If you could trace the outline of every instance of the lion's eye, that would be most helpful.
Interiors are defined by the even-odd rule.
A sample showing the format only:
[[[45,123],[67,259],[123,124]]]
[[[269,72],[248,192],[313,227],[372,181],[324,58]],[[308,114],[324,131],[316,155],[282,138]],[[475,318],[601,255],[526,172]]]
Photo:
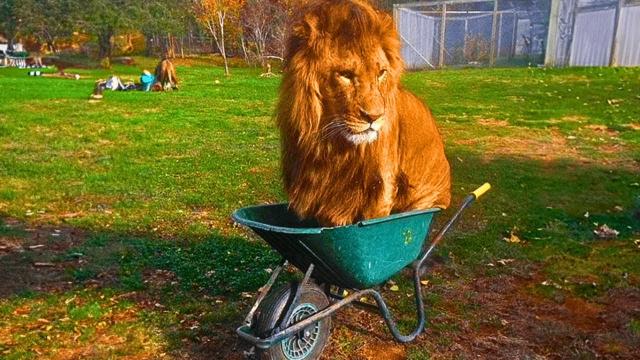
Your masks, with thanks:
[[[385,69],[384,69],[380,71],[378,78],[381,81],[383,81],[386,77],[388,73],[389,72]]]
[[[352,71],[341,71],[337,72],[338,79],[345,83],[351,83],[353,80],[355,75],[354,74]]]

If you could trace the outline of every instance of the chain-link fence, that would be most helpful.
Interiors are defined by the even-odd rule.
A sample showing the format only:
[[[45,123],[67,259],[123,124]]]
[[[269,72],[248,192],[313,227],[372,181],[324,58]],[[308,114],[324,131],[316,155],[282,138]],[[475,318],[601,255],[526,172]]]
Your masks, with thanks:
[[[397,4],[393,6],[394,15],[403,43],[402,53],[407,67],[411,69],[436,68],[451,66],[537,65],[544,64],[551,66],[640,66],[640,0],[440,0]]]
[[[543,64],[549,22],[550,0],[448,0],[401,4],[394,5],[394,15],[403,43],[403,56],[409,69],[429,68],[441,68],[447,66],[481,66],[531,64]]]

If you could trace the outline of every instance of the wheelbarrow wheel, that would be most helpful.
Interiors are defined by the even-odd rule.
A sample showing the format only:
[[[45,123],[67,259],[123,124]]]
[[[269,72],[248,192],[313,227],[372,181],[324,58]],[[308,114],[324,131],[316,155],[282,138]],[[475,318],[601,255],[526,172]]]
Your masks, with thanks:
[[[257,349],[256,353],[259,359],[268,360],[309,360],[319,358],[330,336],[331,318],[327,317],[317,322],[300,332],[274,345],[268,349]],[[257,310],[254,319],[254,333],[262,337],[270,336],[286,314],[286,310],[293,299],[298,283],[292,283],[281,286],[265,299]],[[329,302],[323,290],[313,284],[306,284],[302,290],[297,306],[293,310],[288,325],[298,322],[327,307]]]

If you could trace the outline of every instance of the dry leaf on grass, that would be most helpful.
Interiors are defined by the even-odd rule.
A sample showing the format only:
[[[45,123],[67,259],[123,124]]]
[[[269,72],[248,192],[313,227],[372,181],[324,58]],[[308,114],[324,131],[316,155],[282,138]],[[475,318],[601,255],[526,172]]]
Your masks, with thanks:
[[[32,264],[36,267],[55,267],[55,265],[54,263],[44,262],[36,262]]]
[[[605,224],[602,225],[598,227],[593,231],[596,236],[601,239],[611,239],[615,238],[619,235],[619,231],[616,230],[609,227]]]
[[[497,263],[503,266],[507,266],[506,265],[515,261],[515,259],[501,259],[497,261]]]
[[[503,240],[509,243],[521,243],[522,241],[515,233],[517,230],[518,229],[514,227],[510,232],[508,236],[504,237]]]
[[[546,286],[551,286],[556,288],[557,289],[562,289],[562,286],[551,280],[546,280],[542,282],[541,285]]]

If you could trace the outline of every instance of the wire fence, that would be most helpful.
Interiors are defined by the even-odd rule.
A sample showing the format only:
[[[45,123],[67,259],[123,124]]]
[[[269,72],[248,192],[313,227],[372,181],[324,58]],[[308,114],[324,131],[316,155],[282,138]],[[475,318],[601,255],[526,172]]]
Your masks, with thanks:
[[[409,69],[432,68],[441,68],[447,66],[490,66],[498,64],[540,63],[544,60],[545,42],[548,29],[549,1],[508,1],[478,0],[456,1],[450,0],[418,3],[400,4],[394,5],[394,15],[400,34],[403,45],[402,54]]]
[[[640,66],[640,0],[440,0],[396,4],[392,7],[403,45],[402,54],[409,69],[438,68],[450,66],[544,65],[555,66]]]

